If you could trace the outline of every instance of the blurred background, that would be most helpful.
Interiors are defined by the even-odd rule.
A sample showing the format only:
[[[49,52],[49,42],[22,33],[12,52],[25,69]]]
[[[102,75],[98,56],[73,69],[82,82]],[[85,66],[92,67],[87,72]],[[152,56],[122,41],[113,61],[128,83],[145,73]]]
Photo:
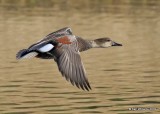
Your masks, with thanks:
[[[160,14],[160,0],[76,0],[0,0],[0,53],[1,57],[0,62],[0,114],[78,114],[82,113],[87,114],[99,113],[110,114],[160,114],[160,58]],[[92,87],[92,91],[89,92],[83,91],[74,87],[64,79],[58,71],[56,63],[52,60],[44,60],[36,59],[17,61],[15,57],[17,52],[21,49],[26,48],[46,36],[46,35],[63,27],[70,27],[75,35],[80,36],[85,39],[93,39],[101,37],[109,37],[115,41],[123,44],[123,47],[114,47],[102,49],[92,49],[80,54],[87,72],[87,76]],[[134,108],[139,107],[152,108],[152,110],[131,111],[130,108]]]

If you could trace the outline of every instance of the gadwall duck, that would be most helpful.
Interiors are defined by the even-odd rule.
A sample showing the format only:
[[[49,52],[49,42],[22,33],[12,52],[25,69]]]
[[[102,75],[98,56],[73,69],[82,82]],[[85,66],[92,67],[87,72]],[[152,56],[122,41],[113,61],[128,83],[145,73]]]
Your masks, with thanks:
[[[17,59],[32,58],[34,57],[44,59],[54,59],[58,66],[59,70],[64,77],[65,77],[67,81],[70,81],[72,85],[76,85],[78,88],[82,88],[84,90],[88,90],[88,92],[91,88],[91,87],[86,76],[86,74],[82,61],[81,62],[80,52],[87,50],[91,48],[106,48],[112,46],[122,46],[122,44],[117,43],[113,41],[109,38],[100,38],[93,40],[85,40],[80,37],[73,35],[71,29],[67,27],[65,28],[64,28],[49,34],[43,39],[32,45],[27,49],[20,50],[17,54],[16,57]]]

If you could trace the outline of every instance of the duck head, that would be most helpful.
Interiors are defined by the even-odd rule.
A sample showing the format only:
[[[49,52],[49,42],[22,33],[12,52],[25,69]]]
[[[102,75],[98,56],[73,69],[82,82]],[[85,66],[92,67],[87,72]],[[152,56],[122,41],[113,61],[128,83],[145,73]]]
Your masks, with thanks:
[[[99,48],[97,47],[101,48],[105,48],[113,46],[122,46],[122,44],[112,41],[110,38],[99,38],[92,41],[92,46],[96,48],[96,47]]]

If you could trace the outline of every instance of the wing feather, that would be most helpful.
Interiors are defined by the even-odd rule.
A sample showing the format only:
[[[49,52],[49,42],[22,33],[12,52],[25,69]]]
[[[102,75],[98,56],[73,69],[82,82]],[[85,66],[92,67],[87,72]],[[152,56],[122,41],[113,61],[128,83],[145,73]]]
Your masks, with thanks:
[[[84,90],[88,90],[88,92],[91,88],[89,84],[87,77],[86,79],[86,74],[84,69],[83,64],[81,60],[79,52],[76,50],[75,46],[71,45],[66,45],[61,47],[63,52],[58,52],[62,54],[58,57],[59,58],[55,60],[57,63],[59,70],[66,79],[66,80],[71,82],[73,84],[71,85],[75,85],[79,88],[82,88]]]

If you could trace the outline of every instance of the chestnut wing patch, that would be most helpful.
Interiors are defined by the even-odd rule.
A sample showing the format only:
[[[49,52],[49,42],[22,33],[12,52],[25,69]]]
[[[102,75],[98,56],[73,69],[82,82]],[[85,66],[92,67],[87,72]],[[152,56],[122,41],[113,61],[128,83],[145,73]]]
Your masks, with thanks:
[[[62,37],[61,37],[57,39],[58,42],[64,44],[69,44],[73,43],[69,41],[71,40],[66,36]]]

